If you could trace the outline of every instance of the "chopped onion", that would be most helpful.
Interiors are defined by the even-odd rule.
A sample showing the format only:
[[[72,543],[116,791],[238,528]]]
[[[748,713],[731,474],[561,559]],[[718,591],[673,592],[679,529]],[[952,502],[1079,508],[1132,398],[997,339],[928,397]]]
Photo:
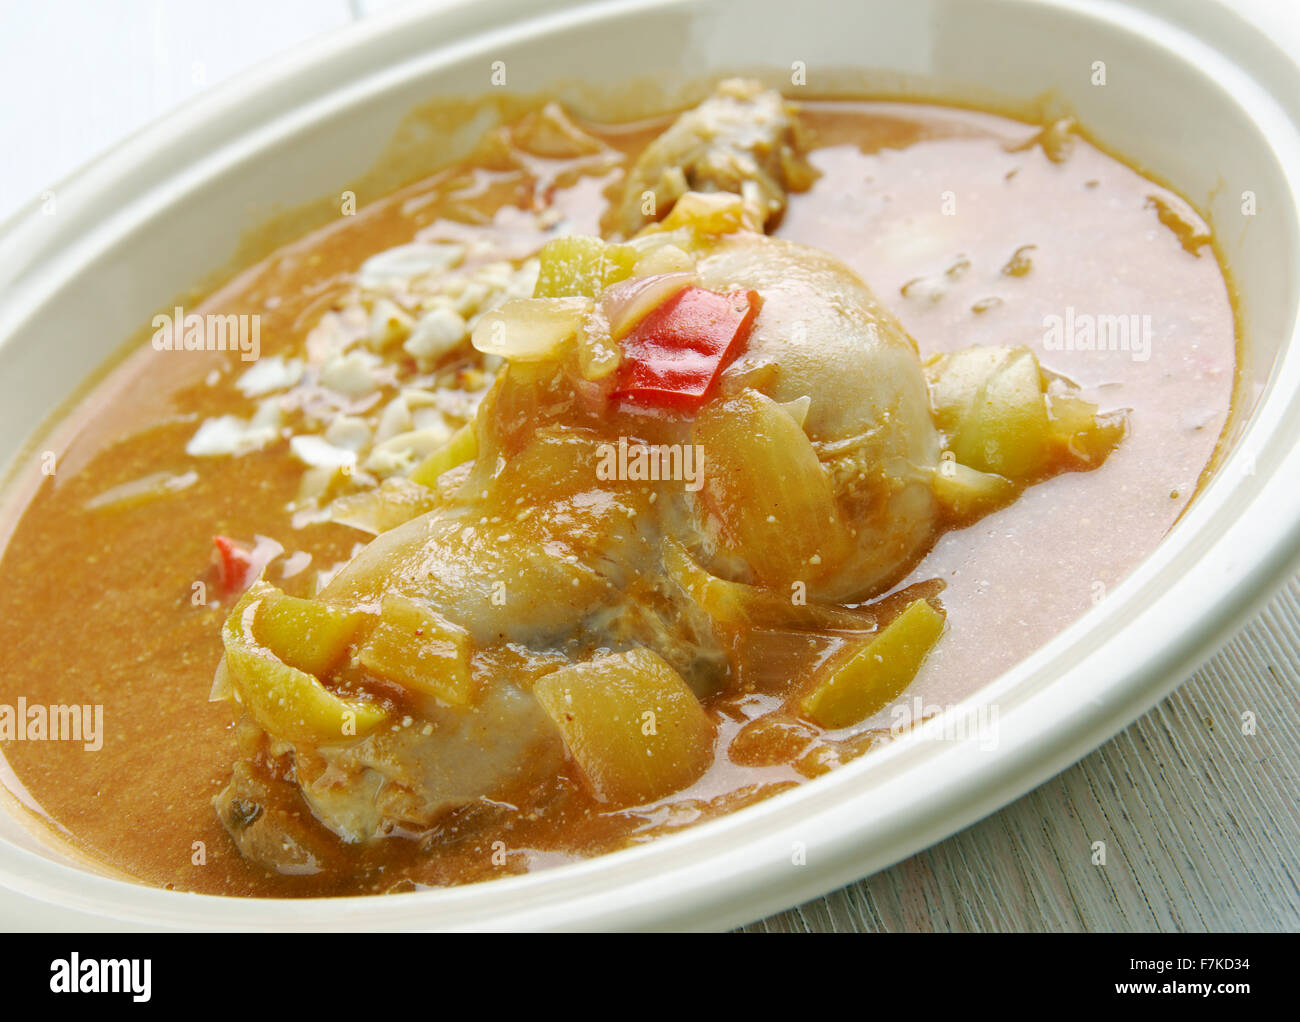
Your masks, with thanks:
[[[574,336],[593,306],[592,299],[578,297],[527,299],[508,302],[482,316],[474,327],[472,341],[474,348],[483,353],[517,361],[542,361],[554,356],[563,343]]]
[[[186,489],[198,481],[198,474],[194,470],[180,474],[159,472],[110,488],[89,499],[85,504],[86,509],[93,510],[109,507],[119,508],[131,506]]]
[[[677,245],[666,243],[639,256],[633,270],[634,276],[647,276],[673,272],[692,271],[696,263],[695,257]]]
[[[620,340],[649,313],[685,287],[695,282],[695,275],[691,272],[674,272],[630,279],[612,286],[605,291],[600,300],[600,308],[609,323],[610,337],[614,340]]]
[[[744,559],[761,584],[783,589],[800,580],[812,586],[854,552],[854,536],[839,512],[834,486],[802,428],[781,406],[754,389],[707,404],[693,423],[692,441],[704,448],[706,469],[699,505],[719,522],[725,547]]]
[[[437,498],[427,489],[401,477],[394,477],[386,480],[377,488],[337,498],[330,506],[330,516],[332,521],[375,535],[383,533],[432,509],[437,504]]]
[[[586,319],[578,335],[578,362],[581,375],[584,381],[599,381],[607,379],[619,368],[622,358],[622,351],[612,338],[608,321],[598,306]]]
[[[808,395],[804,395],[793,401],[780,403],[780,407],[790,415],[801,428],[805,425],[812,398]]]
[[[338,447],[319,437],[308,435],[296,435],[290,439],[290,449],[298,459],[310,467],[329,468],[350,468],[356,464],[357,452]]]
[[[301,359],[285,360],[280,354],[261,358],[239,377],[235,385],[246,397],[259,397],[272,392],[287,389],[297,384],[302,377],[304,365]]]
[[[720,627],[745,631],[755,629],[788,628],[843,632],[871,632],[877,627],[873,611],[817,602],[795,603],[782,593],[769,588],[730,581],[711,574],[695,561],[677,540],[668,537],[663,544],[664,565],[669,577]]]

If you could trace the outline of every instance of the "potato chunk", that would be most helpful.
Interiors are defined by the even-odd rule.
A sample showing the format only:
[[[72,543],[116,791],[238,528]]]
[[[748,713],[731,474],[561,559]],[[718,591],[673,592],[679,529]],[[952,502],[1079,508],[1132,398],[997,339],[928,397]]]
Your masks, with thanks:
[[[913,602],[885,628],[848,659],[832,665],[800,700],[800,708],[804,716],[825,728],[836,729],[853,725],[882,709],[911,683],[924,660],[943,632],[946,617],[924,598]]]
[[[425,604],[400,595],[392,594],[383,598],[379,623],[358,654],[358,662],[371,673],[411,690],[431,695],[453,706],[467,706],[472,700],[472,681],[469,670],[469,636],[467,631],[444,618]]]
[[[537,681],[533,693],[559,729],[567,746],[597,796],[603,801],[627,805],[650,802],[691,785],[708,767],[713,757],[714,727],[686,683],[662,658],[647,649],[636,649],[626,653],[604,656],[548,674]]]

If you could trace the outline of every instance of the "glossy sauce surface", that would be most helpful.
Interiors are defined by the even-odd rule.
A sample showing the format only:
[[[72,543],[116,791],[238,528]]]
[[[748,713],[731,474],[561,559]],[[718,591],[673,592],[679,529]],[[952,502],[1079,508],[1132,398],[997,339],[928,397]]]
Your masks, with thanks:
[[[925,355],[980,344],[1029,345],[1048,370],[1070,377],[1105,410],[1130,409],[1130,434],[1100,470],[1057,476],[968,528],[946,534],[903,584],[943,580],[949,630],[904,698],[930,711],[972,693],[1076,619],[1155,547],[1192,497],[1229,414],[1236,346],[1231,298],[1200,221],[1182,200],[1078,138],[1066,153],[1036,127],[981,113],[912,104],[827,102],[804,107],[820,178],[809,192],[795,196],[776,234],[828,250],[848,262],[900,318]],[[347,559],[365,536],[335,523],[295,527],[287,510],[302,473],[284,441],[243,457],[194,460],[184,450],[199,421],[248,406],[232,383],[247,366],[226,353],[178,355],[145,348],[118,367],[74,416],[72,438],[15,525],[0,565],[0,703],[103,704],[106,735],[98,752],[67,742],[6,742],[3,751],[25,800],[92,857],[147,883],[212,893],[283,896],[377,892],[466,881],[548,866],[620,846],[741,805],[805,779],[791,766],[742,766],[728,752],[743,722],[771,703],[760,694],[717,698],[707,708],[720,725],[716,763],[694,787],[656,805],[606,814],[574,776],[559,776],[529,814],[490,804],[453,816],[425,845],[392,838],[363,851],[343,846],[318,876],[278,876],[241,860],[212,810],[211,799],[225,783],[236,751],[230,709],[208,701],[225,609],[192,604],[194,582],[207,578],[212,535],[267,536],[312,557],[307,568],[275,584],[306,595],[317,573]],[[529,255],[550,235],[532,214],[554,207],[553,224],[595,234],[620,168],[588,176],[559,160],[533,162],[529,174],[480,166],[443,171],[280,251],[212,295],[201,310],[260,313],[264,355],[296,347],[369,255],[412,239],[487,239],[506,259]],[[1051,350],[1044,345],[1046,316],[1150,316],[1150,353]],[[198,481],[173,495],[125,510],[89,510],[85,504],[109,488],[157,472],[191,472]],[[841,743],[825,744],[827,763],[869,747],[895,719],[886,710]],[[587,128],[632,157],[661,124]]]

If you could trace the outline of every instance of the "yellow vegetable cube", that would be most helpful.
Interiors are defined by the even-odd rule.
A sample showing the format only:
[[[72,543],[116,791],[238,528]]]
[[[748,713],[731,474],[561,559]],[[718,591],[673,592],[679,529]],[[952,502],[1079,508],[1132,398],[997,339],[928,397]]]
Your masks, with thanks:
[[[607,287],[630,276],[636,260],[636,251],[629,245],[609,244],[598,238],[589,236],[570,236],[551,240],[544,245],[539,254],[540,267],[533,297],[596,297]]]
[[[800,709],[804,716],[823,727],[833,729],[851,726],[884,708],[908,686],[944,630],[945,616],[925,599],[917,599],[895,619],[847,660],[831,665],[800,700]]]
[[[253,622],[253,634],[258,644],[266,648],[287,665],[317,676],[324,675],[339,662],[364,620],[364,615],[349,612],[317,601],[292,597],[268,586],[259,603]]]
[[[702,775],[713,759],[714,727],[685,681],[660,656],[642,648],[625,653],[606,656],[550,673],[535,682],[534,694],[560,731],[569,750],[600,800],[625,805],[650,802],[687,787]]]
[[[391,594],[383,598],[379,623],[358,654],[359,663],[370,672],[411,690],[431,695],[453,706],[467,706],[472,700],[472,681],[469,668],[470,645],[468,632],[437,613],[425,604],[403,596]]]
[[[271,586],[259,582],[236,604],[223,627],[225,658],[217,689],[227,689],[266,733],[297,744],[328,744],[365,736],[388,717],[387,709],[374,701],[342,698],[324,687],[316,677],[281,661],[254,639],[254,623],[267,592],[276,592]]]

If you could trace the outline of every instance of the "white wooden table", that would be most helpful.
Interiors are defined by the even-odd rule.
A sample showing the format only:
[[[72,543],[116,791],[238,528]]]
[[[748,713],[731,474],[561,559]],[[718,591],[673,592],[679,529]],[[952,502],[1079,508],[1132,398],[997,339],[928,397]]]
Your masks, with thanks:
[[[1099,750],[1011,806],[901,864],[841,891],[747,927],[754,930],[1297,930],[1300,921],[1300,582],[1295,582],[1172,697]],[[46,0],[38,5],[4,0],[0,48],[0,220],[108,146],[189,97],[296,43],[391,5],[391,0],[227,0],[219,4],[149,0]],[[1253,712],[1259,728],[1253,736],[1242,735],[1241,715]],[[1092,865],[1094,841],[1107,843],[1107,865]],[[1238,0],[1256,7],[1291,4],[1295,0]]]

